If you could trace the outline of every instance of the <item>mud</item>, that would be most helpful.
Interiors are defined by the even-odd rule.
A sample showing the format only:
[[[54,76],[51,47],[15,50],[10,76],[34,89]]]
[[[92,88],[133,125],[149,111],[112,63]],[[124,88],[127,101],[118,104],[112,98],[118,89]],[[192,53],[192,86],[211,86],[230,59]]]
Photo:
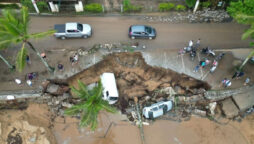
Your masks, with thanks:
[[[1,110],[0,113],[0,143],[3,144],[55,144],[56,142],[55,138],[49,128],[50,124],[50,113],[46,105],[36,104],[30,104],[26,110]]]

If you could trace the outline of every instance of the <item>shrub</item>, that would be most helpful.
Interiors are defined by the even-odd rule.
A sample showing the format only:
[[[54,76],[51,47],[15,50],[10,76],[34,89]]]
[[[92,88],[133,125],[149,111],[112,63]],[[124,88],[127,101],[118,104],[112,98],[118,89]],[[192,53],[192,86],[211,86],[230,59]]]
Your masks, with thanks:
[[[34,12],[35,10],[33,5],[31,1],[32,0],[21,0],[21,4],[24,6],[28,7],[28,9],[31,13],[31,11]]]
[[[171,3],[160,3],[159,6],[159,10],[162,11],[169,11],[175,7],[175,4]]]
[[[196,0],[185,0],[186,5],[190,8],[193,8],[195,6]]]
[[[182,11],[186,10],[186,7],[183,5],[177,5],[175,8],[176,11]]]
[[[138,12],[142,10],[142,7],[140,6],[135,6],[130,3],[130,0],[124,0],[123,3],[123,11],[126,12]]]
[[[98,3],[93,3],[85,5],[84,9],[86,12],[99,13],[103,12],[102,5]]]
[[[0,9],[19,9],[19,6],[16,4],[0,4]]]
[[[207,8],[211,6],[211,2],[209,1],[205,2],[202,2],[201,4],[202,8]]]
[[[36,3],[38,8],[40,12],[48,11],[48,6],[46,2],[44,1],[37,1]]]

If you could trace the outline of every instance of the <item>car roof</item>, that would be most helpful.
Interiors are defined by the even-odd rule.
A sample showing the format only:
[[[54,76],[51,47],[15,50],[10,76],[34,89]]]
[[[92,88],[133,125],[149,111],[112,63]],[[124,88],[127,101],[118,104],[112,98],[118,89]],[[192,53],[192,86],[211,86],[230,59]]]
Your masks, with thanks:
[[[144,25],[132,25],[131,29],[132,27],[132,31],[140,31],[138,32],[142,31],[140,32],[145,31],[145,27],[147,26]]]

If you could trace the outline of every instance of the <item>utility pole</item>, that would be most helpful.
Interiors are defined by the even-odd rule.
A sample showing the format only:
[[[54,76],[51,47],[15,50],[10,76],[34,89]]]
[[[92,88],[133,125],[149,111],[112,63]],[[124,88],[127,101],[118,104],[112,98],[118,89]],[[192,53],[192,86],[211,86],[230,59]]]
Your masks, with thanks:
[[[35,9],[38,14],[40,13],[35,1],[36,0],[31,0],[32,3]]]
[[[197,0],[194,8],[193,13],[195,13],[199,5],[200,1],[201,0]]]

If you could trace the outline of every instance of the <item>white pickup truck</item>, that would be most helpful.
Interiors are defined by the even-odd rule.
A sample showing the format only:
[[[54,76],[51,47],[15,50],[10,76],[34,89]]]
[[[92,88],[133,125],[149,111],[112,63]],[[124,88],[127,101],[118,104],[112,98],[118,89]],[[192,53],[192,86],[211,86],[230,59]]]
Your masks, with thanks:
[[[71,23],[61,24],[56,24],[54,27],[54,28],[56,31],[57,32],[53,35],[57,38],[65,39],[68,38],[74,38],[78,37],[87,38],[91,36],[92,34],[92,29],[90,25],[88,24],[82,24],[75,22],[69,22]]]

